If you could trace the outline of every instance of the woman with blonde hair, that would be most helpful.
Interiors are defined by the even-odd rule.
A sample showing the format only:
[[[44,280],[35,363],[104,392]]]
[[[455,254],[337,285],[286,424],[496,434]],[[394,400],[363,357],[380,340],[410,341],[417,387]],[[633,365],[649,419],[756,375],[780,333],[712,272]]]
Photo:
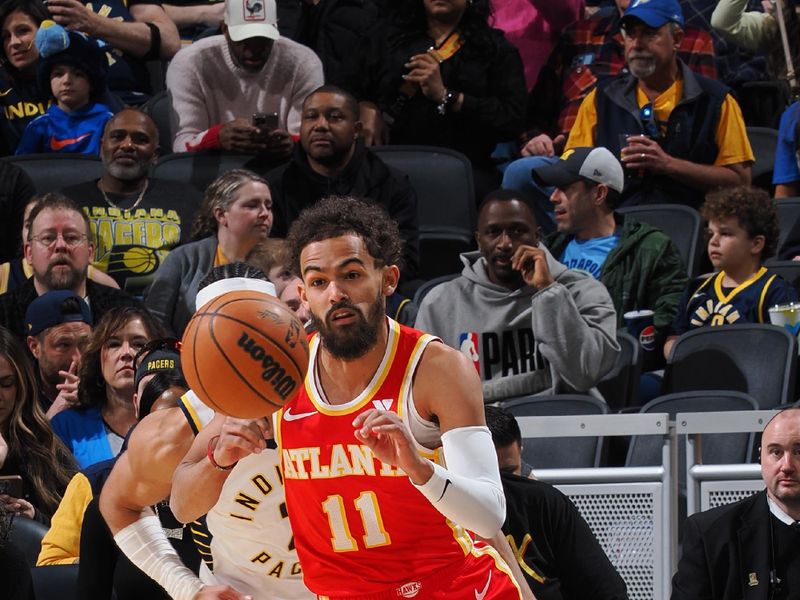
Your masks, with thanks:
[[[70,479],[76,470],[76,466],[67,448],[55,435],[37,401],[38,396],[34,371],[23,346],[7,329],[0,327],[0,476],[21,476],[22,493],[17,495],[1,494],[0,500],[6,511],[47,523],[55,510]]]
[[[242,169],[234,169],[218,177],[208,188],[192,229],[193,241],[173,250],[161,265],[145,298],[145,305],[174,334],[180,338],[195,309],[195,300],[199,283],[213,267],[244,260],[253,248],[268,236],[273,223],[272,198],[266,180],[252,172]]]

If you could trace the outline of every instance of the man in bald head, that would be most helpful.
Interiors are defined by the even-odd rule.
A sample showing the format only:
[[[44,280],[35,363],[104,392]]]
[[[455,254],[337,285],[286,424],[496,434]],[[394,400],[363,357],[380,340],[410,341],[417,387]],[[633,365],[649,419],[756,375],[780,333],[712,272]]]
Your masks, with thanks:
[[[742,501],[693,515],[686,521],[683,544],[683,554],[673,581],[672,600],[706,599],[712,600],[797,598],[800,593],[800,474],[800,408],[789,408],[777,414],[764,429],[760,451],[761,472],[766,489]]]

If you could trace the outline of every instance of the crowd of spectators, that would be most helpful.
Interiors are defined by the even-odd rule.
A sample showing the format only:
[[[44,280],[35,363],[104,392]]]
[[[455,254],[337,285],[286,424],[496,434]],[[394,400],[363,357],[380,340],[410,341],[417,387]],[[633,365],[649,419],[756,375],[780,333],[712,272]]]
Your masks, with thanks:
[[[186,388],[178,367],[139,373],[145,355],[180,338],[198,304],[198,289],[216,266],[234,277],[266,277],[311,332],[315,323],[297,292],[304,275],[295,272],[283,240],[302,211],[327,197],[362,198],[381,207],[397,224],[404,243],[398,290],[387,299],[388,316],[437,336],[469,357],[480,375],[487,404],[534,394],[588,394],[603,399],[597,386],[613,368],[621,350],[615,333],[626,330],[626,312],[652,310],[653,369],[662,367],[677,337],[693,329],[739,323],[769,323],[769,307],[797,302],[797,289],[771,268],[781,232],[775,203],[800,194],[800,101],[790,102],[799,92],[800,22],[794,0],[774,4],[743,0],[366,0],[3,0],[0,11],[0,476],[22,476],[20,497],[0,495],[0,510],[46,523],[56,514],[40,564],[70,563],[90,556],[97,570],[113,545],[95,499],[137,422]],[[425,260],[420,203],[434,201],[415,190],[408,175],[386,164],[374,145],[429,145],[460,152],[471,165],[477,213],[474,251],[461,254],[463,270],[412,303]],[[699,278],[668,234],[623,209],[648,204],[679,204],[698,211],[708,234]],[[152,176],[159,157],[170,153],[247,154],[247,168],[229,169],[205,187]],[[41,190],[14,157],[51,152],[97,156],[102,166],[99,177],[76,177],[60,189]],[[584,537],[589,533],[570,503],[543,486],[512,478],[503,483],[519,498],[517,519],[539,529],[548,518],[528,518],[527,495],[542,499],[542,511],[556,511]],[[771,189],[751,188],[756,157],[746,127],[778,127]],[[558,551],[528,556],[539,584],[566,574]],[[753,85],[777,98],[780,114],[764,114]],[[164,123],[148,102],[163,89],[168,107]],[[105,579],[81,590],[100,598],[115,584]],[[615,572],[612,584],[592,597],[622,598]],[[800,241],[789,239],[780,258],[795,258]],[[124,598],[148,593],[132,584]],[[581,597],[560,584],[564,599]],[[605,570],[607,561],[593,550],[592,557]]]

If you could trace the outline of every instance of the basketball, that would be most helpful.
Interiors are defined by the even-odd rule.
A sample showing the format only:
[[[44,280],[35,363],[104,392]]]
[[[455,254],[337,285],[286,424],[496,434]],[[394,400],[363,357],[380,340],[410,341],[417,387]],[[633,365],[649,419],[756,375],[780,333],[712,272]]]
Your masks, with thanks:
[[[181,354],[183,373],[190,387],[204,403],[217,412],[240,418],[258,418],[267,416],[279,409],[297,393],[303,384],[309,361],[308,343],[303,325],[290,308],[276,297],[258,291],[242,290],[225,293],[203,305],[193,316],[184,333]]]

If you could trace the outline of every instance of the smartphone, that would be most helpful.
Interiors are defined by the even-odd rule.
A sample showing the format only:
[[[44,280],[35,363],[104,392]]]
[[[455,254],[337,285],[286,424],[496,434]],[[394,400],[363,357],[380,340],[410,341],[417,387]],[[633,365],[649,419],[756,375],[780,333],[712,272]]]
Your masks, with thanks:
[[[268,133],[278,128],[278,113],[254,113],[252,117],[252,125],[258,128],[263,133]]]
[[[0,476],[0,495],[7,495],[16,498],[23,498],[23,481],[21,475],[11,475],[7,476]]]

